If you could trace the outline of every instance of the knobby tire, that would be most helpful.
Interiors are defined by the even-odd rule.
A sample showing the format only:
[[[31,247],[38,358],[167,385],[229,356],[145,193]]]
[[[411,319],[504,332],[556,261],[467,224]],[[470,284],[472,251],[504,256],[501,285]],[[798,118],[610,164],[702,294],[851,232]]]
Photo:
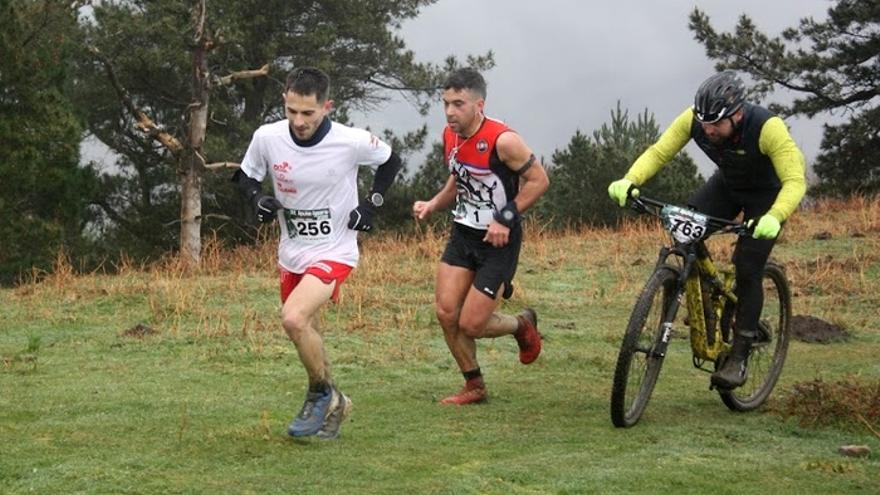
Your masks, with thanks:
[[[652,274],[638,298],[631,314],[620,349],[615,370],[611,396],[610,409],[612,423],[617,427],[630,427],[636,424],[642,415],[656,383],[663,361],[663,356],[652,355],[652,351],[662,337],[662,325],[667,310],[672,301],[678,278],[677,268],[662,264]]]
[[[731,390],[718,389],[721,399],[730,410],[743,412],[754,410],[765,402],[775,386],[782,371],[790,342],[791,294],[789,285],[782,267],[769,262],[765,268],[763,279],[765,298],[760,320],[763,327],[769,332],[770,340],[754,345],[748,361],[748,371],[746,383],[741,387]]]

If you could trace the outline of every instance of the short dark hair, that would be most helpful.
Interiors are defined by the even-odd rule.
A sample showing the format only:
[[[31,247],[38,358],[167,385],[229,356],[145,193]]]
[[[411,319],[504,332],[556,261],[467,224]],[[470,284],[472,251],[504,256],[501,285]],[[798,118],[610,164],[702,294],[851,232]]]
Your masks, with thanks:
[[[481,74],[474,68],[467,67],[458,69],[449,74],[442,89],[447,90],[451,89],[458,90],[469,90],[477,94],[482,98],[486,97],[487,84]]]
[[[325,102],[329,94],[330,79],[326,73],[314,67],[302,67],[293,70],[288,74],[285,88],[285,92],[292,91],[302,96],[315,95],[318,102]]]

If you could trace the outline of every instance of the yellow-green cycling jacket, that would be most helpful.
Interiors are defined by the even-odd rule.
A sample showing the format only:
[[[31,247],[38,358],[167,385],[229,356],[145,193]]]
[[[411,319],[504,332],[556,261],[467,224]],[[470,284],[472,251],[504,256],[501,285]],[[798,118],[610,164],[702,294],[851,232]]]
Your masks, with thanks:
[[[657,141],[636,160],[625,177],[637,185],[642,185],[670,160],[692,139],[719,168],[725,183],[732,189],[740,190],[757,189],[780,189],[776,199],[768,212],[783,223],[795,210],[806,191],[804,156],[792,138],[783,120],[761,107],[746,103],[740,129],[731,139],[720,145],[712,144],[703,132],[701,124],[694,117],[693,108],[689,108],[679,115]]]

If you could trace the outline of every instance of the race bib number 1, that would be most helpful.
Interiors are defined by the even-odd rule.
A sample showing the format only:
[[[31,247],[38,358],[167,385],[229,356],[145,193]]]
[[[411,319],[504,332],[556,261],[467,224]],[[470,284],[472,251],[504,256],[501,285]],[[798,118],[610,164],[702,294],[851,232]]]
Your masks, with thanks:
[[[332,233],[332,226],[330,210],[326,208],[324,209],[308,210],[284,209],[284,217],[286,224],[289,238],[299,238],[302,240],[320,240],[329,238]]]
[[[477,228],[483,229],[487,228],[493,218],[494,213],[494,209],[481,209],[472,204],[465,202],[459,202],[455,209],[455,220]]]

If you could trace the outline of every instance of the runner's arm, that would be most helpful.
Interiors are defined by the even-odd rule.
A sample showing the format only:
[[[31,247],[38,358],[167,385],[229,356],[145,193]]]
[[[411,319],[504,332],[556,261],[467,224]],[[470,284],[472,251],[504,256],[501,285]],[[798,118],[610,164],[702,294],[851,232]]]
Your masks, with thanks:
[[[455,176],[450,174],[445,184],[437,194],[428,201],[415,201],[413,205],[413,215],[417,220],[421,220],[425,218],[430,214],[436,211],[447,208],[455,201],[457,192],[456,185]]]
[[[387,161],[377,167],[370,192],[377,192],[384,195],[393,183],[397,174],[402,167],[402,163],[398,155],[392,151]]]
[[[549,179],[543,166],[519,134],[512,132],[506,132],[497,137],[496,146],[499,158],[513,171],[521,178],[522,182],[518,194],[513,198],[518,214],[532,206],[549,187]]]
[[[450,206],[455,202],[457,190],[456,187],[456,180],[454,175],[450,174],[442,189],[430,200],[433,204],[433,211],[444,209]]]
[[[262,193],[262,189],[261,182],[248,176],[241,168],[236,170],[230,180],[235,183],[237,187],[244,197],[250,202],[255,202],[256,196]]]

